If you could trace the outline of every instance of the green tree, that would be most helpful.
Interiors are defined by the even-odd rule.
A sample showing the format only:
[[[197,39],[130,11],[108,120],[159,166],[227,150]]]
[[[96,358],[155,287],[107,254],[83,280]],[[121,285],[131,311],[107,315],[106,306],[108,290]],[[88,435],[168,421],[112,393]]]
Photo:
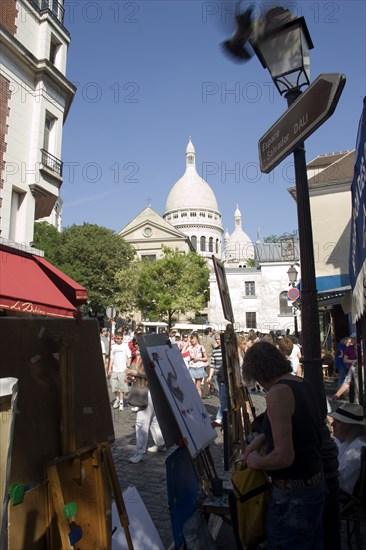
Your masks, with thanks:
[[[143,311],[146,315],[155,320],[165,320],[171,328],[173,316],[178,313],[196,312],[204,308],[208,300],[209,284],[209,270],[206,260],[194,252],[183,254],[176,249],[174,250],[167,247],[163,247],[164,256],[153,262],[147,261],[137,262],[134,266],[134,275],[128,278],[131,272],[127,270],[117,275],[120,285],[130,280],[130,289],[134,293],[133,297],[127,293],[124,297],[137,309]],[[126,306],[118,301],[117,306],[122,309]]]
[[[140,271],[143,264],[140,260],[136,259],[125,268],[116,273],[115,278],[116,283],[119,289],[115,296],[115,304],[120,314],[127,316],[132,316],[134,312],[138,309],[137,301],[138,291],[138,284]]]
[[[57,266],[60,260],[59,256],[60,254],[61,233],[52,225],[46,222],[36,222],[34,225],[34,233],[33,240],[35,244],[36,248],[44,251],[46,259],[52,263]]]
[[[34,234],[34,240],[37,247],[45,252],[45,258],[88,290],[88,299],[87,310],[96,313],[104,312],[105,308],[115,302],[115,296],[121,289],[115,274],[128,266],[135,255],[134,249],[113,231],[104,227],[85,223],[81,226],[75,225],[65,228],[61,234],[51,225],[45,222],[35,223]]]
[[[63,271],[86,288],[88,292],[88,308],[96,313],[103,312],[107,306],[114,303],[116,295],[120,289],[115,277],[117,272],[128,266],[135,254],[134,249],[113,231],[107,228],[91,224],[85,223],[81,226],[75,225],[66,228],[61,234],[60,267]]]

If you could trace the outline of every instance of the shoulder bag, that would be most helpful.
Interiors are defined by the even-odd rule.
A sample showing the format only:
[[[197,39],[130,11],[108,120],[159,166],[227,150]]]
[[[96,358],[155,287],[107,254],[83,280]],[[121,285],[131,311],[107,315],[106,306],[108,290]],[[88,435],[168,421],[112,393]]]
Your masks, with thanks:
[[[143,377],[137,376],[132,386],[128,395],[128,404],[133,407],[146,408],[148,404],[148,389],[147,382]]]
[[[248,549],[255,548],[267,538],[266,531],[266,520],[269,497],[270,484],[266,473],[262,470],[256,470],[246,467],[244,469],[237,471],[232,474],[232,479],[233,491],[236,502],[238,533],[241,543]]]

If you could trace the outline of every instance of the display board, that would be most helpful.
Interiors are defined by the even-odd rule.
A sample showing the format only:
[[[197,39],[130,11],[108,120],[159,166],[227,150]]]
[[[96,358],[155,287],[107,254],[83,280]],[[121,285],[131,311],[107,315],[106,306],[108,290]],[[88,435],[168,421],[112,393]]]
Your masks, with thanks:
[[[192,458],[196,457],[197,453],[209,445],[217,436],[216,432],[211,425],[211,420],[197,391],[177,345],[173,344],[163,336],[153,335],[139,338],[142,359],[148,380],[156,414],[165,440],[168,446],[173,443],[186,445]]]

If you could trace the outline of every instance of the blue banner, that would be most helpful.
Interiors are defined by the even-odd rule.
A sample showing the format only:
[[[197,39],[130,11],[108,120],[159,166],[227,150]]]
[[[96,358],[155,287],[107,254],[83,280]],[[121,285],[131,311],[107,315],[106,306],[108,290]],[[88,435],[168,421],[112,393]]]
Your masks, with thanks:
[[[354,175],[351,189],[352,193],[352,206],[351,229],[350,251],[349,266],[350,279],[352,290],[352,322],[354,323],[360,318],[364,311],[366,303],[366,184],[366,96],[363,101],[363,110],[360,121],[359,126],[356,145],[356,153]]]

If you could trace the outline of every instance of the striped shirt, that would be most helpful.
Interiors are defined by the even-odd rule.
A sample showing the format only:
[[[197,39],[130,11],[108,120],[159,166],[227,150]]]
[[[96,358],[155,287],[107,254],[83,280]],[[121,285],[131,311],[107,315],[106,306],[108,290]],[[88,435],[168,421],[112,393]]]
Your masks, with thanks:
[[[214,373],[217,377],[219,382],[224,380],[223,379],[223,364],[222,351],[221,346],[220,346],[213,349],[211,357],[211,363],[209,367],[214,368],[215,372]]]

